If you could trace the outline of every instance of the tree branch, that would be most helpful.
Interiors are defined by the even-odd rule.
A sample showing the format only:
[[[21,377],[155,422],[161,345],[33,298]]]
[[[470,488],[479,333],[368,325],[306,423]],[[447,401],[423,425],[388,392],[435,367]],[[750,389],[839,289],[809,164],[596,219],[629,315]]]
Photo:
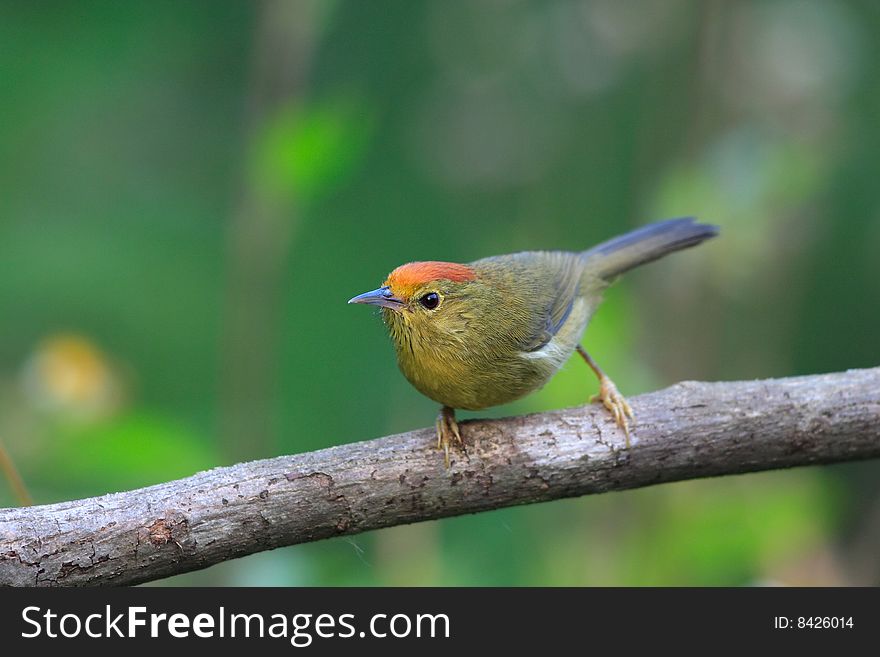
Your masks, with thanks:
[[[262,550],[395,525],[515,505],[709,476],[880,457],[880,368],[842,373],[763,381],[716,383],[685,383],[630,399],[637,418],[632,449],[623,449],[624,439],[602,407],[590,406],[500,420],[463,422],[467,453],[455,452],[451,468],[445,470],[442,455],[436,451],[434,431],[426,429],[318,451],[218,468],[183,479],[133,491],[37,507],[0,510],[0,585],[64,585],[135,584],[201,568]]]

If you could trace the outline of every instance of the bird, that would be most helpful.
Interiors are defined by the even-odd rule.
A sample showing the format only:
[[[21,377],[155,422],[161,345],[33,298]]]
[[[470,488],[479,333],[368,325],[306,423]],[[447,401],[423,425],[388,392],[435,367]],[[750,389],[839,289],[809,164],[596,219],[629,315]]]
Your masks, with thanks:
[[[546,385],[576,350],[599,380],[599,392],[590,399],[603,404],[625,436],[626,449],[630,449],[630,424],[635,422],[633,409],[612,380],[581,345],[581,338],[605,291],[621,274],[673,252],[697,245],[719,234],[718,226],[698,222],[692,216],[650,223],[581,252],[553,251],[529,251],[483,258],[467,264],[437,261],[408,262],[395,268],[378,288],[356,296],[347,303],[379,306],[403,374],[419,392],[442,405],[435,424],[438,449],[444,450],[446,468],[450,463],[450,446],[465,447],[455,413],[456,409],[476,411],[514,401]]]

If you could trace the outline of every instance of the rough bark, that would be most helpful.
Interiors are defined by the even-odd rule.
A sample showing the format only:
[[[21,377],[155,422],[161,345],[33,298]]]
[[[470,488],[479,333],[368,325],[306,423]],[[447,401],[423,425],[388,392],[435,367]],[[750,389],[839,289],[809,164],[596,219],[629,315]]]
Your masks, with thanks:
[[[262,550],[395,525],[515,505],[710,476],[880,457],[880,368],[840,373],[774,380],[718,383],[686,382],[630,400],[637,417],[632,448],[624,449],[624,438],[602,407],[588,406],[501,420],[463,422],[467,453],[455,452],[451,468],[445,469],[442,454],[436,451],[433,430],[425,429],[317,451],[218,468],[183,479],[133,491],[37,507],[0,510],[0,585],[67,585],[134,584],[200,568]]]

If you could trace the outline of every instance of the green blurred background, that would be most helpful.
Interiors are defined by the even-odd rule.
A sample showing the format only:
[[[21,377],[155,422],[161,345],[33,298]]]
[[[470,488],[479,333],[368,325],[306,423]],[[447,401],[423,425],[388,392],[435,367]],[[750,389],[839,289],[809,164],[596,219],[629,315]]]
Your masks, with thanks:
[[[39,503],[139,487],[241,460],[300,452],[430,425],[437,408],[402,379],[378,316],[345,300],[378,284],[395,265],[415,259],[469,260],[491,254],[530,249],[580,249],[651,220],[691,214],[722,226],[721,239],[632,273],[610,291],[584,342],[627,395],[690,379],[713,380],[797,375],[877,365],[880,318],[880,7],[876,2],[636,0],[247,2],[243,0],[43,3],[4,0],[0,14],[0,436]],[[407,585],[695,585],[880,583],[880,468],[871,462],[689,482],[485,513],[276,550],[164,581],[172,584]],[[504,415],[582,404],[597,385],[582,363],[572,361],[543,391],[491,414]],[[17,503],[3,480],[0,507]]]

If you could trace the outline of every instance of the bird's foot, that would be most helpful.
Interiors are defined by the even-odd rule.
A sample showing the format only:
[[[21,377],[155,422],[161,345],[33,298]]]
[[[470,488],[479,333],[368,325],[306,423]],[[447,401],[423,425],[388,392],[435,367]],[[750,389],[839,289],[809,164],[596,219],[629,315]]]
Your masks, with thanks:
[[[600,389],[599,393],[591,397],[590,402],[601,401],[605,407],[611,412],[617,425],[624,431],[626,442],[626,447],[630,448],[630,439],[629,420],[634,420],[633,410],[627,401],[619,391],[616,386],[610,378],[603,374],[600,378]]]
[[[443,407],[437,416],[436,425],[438,448],[444,450],[445,456],[445,464],[448,469],[450,465],[449,455],[450,444],[454,442],[463,447],[464,444],[461,435],[458,424],[455,418],[455,413],[454,409],[447,407]]]

